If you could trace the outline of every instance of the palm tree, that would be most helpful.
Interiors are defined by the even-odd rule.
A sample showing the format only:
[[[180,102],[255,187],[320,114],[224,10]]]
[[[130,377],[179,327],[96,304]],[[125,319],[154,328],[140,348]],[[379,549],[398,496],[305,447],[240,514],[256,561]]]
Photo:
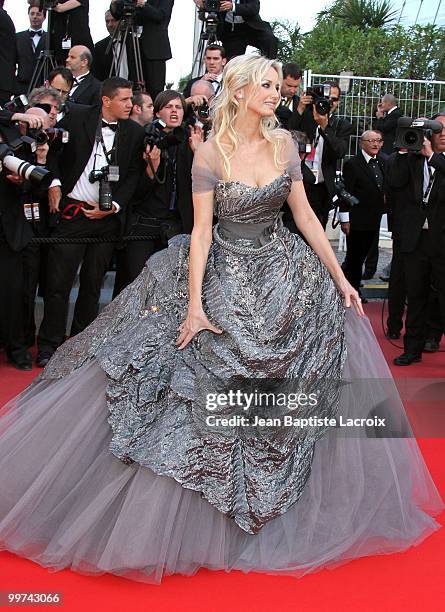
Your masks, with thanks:
[[[395,22],[397,13],[393,8],[390,0],[335,0],[333,4],[327,9],[318,14],[319,21],[324,21],[331,20],[343,22],[345,25],[363,30],[371,28],[381,28],[389,26]]]

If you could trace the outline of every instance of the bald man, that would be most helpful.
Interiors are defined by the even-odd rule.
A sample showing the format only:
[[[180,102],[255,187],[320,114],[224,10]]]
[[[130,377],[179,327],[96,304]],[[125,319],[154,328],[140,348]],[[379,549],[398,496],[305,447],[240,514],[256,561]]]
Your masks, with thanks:
[[[86,46],[78,45],[70,49],[66,62],[66,66],[72,73],[74,78],[74,82],[69,95],[69,100],[76,103],[85,105],[96,106],[100,104],[100,95],[101,83],[93,75],[90,71],[93,60],[92,52]]]

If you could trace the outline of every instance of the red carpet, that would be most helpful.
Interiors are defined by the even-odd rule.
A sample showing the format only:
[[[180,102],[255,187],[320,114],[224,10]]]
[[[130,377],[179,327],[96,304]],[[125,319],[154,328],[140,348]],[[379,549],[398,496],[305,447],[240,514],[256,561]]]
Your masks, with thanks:
[[[202,570],[196,575],[188,578],[176,576],[165,579],[160,586],[145,585],[110,576],[96,578],[81,576],[68,571],[50,573],[39,566],[8,553],[0,553],[0,591],[63,593],[64,603],[60,609],[71,612],[128,612],[163,612],[176,611],[213,612],[338,611],[407,611],[438,612],[444,610],[445,592],[444,574],[445,528],[434,534],[419,546],[400,554],[358,559],[331,571],[327,570],[299,579],[252,574],[213,572]],[[442,439],[420,439],[420,445],[437,486],[445,498],[445,447]],[[445,353],[424,355],[422,363],[405,368],[391,367],[394,377],[445,378]],[[39,372],[21,373],[8,366],[2,357],[0,361],[0,405],[23,388]],[[384,339],[380,322],[381,302],[366,305],[366,310],[389,364],[401,350],[392,346]],[[438,518],[443,525],[445,515]]]

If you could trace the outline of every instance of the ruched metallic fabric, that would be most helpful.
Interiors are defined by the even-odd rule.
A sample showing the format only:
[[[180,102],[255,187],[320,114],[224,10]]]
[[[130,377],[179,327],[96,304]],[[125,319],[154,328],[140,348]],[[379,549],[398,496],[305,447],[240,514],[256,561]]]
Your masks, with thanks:
[[[276,379],[302,381],[308,384],[340,380],[346,353],[344,337],[344,309],[341,298],[326,269],[309,246],[282,226],[279,212],[293,185],[291,173],[287,170],[264,187],[253,187],[238,181],[218,181],[215,187],[215,209],[219,222],[215,228],[203,282],[203,305],[209,319],[224,331],[221,335],[202,331],[185,350],[179,351],[175,345],[179,325],[187,316],[189,236],[177,236],[171,240],[167,249],[151,256],[140,276],[110,304],[85,331],[62,345],[50,361],[39,380],[65,377],[88,361],[96,359],[107,376],[107,403],[113,436],[110,449],[121,461],[147,467],[157,474],[173,478],[185,488],[196,491],[222,513],[232,518],[246,532],[255,534],[270,520],[286,512],[300,498],[310,473],[315,443],[324,431],[269,430],[267,434],[249,432],[237,427],[221,432],[206,426],[207,409],[204,396],[232,380]],[[323,397],[322,416],[334,415],[337,408],[338,395],[334,385],[328,385]]]

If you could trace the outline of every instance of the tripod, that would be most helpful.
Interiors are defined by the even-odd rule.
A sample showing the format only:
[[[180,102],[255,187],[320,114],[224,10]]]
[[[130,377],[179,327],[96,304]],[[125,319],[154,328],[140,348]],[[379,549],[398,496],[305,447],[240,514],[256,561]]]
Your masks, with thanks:
[[[217,36],[218,18],[216,13],[209,13],[209,16],[203,18],[197,51],[193,63],[191,72],[192,76],[198,76],[202,70],[206,46],[210,44],[214,44],[219,42]]]
[[[53,9],[47,6],[47,31],[45,49],[41,52],[36,64],[27,93],[28,96],[32,90],[43,82],[47,81],[51,71],[55,69],[56,65],[54,57],[54,53],[51,49],[51,45],[50,43],[51,39],[52,15]]]
[[[119,76],[122,68],[123,63],[127,50],[127,42],[129,35],[131,39],[131,48],[133,55],[135,65],[136,79],[133,89],[138,91],[145,92],[145,84],[143,72],[142,61],[139,38],[135,29],[132,17],[129,17],[120,19],[107,48],[106,53],[113,52],[113,59],[109,76]],[[127,56],[127,63],[129,58]]]

